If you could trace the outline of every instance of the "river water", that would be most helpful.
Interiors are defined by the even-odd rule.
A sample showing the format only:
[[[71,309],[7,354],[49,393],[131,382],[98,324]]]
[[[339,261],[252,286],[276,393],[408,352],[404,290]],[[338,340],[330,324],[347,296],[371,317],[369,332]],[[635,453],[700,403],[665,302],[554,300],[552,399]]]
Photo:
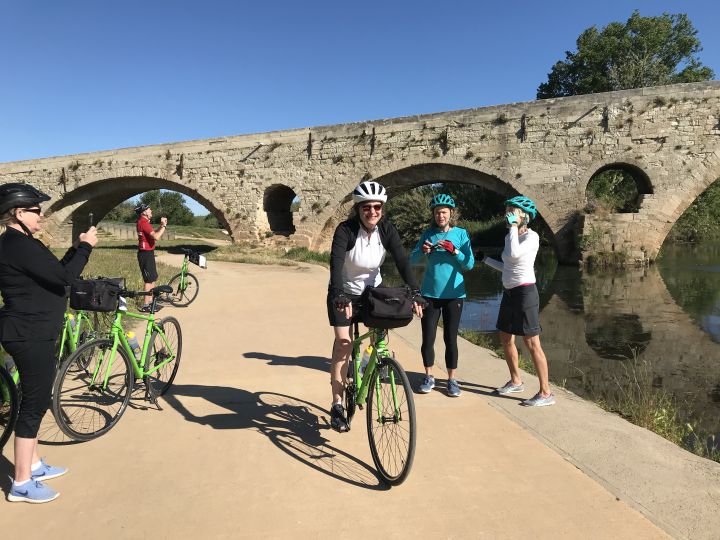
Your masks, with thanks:
[[[623,272],[595,272],[557,265],[552,252],[541,251],[536,262],[536,275],[541,297],[542,343],[548,359],[551,380],[588,399],[604,399],[622,392],[638,378],[647,382],[649,387],[665,390],[675,398],[684,417],[698,425],[707,433],[720,435],[720,242],[697,245],[664,246],[657,263],[649,268],[628,270]],[[499,273],[484,264],[465,274],[468,294],[460,327],[488,333],[498,343],[495,327],[502,291]],[[394,266],[385,265],[383,270],[393,282],[397,278]],[[487,254],[499,259],[499,252]]]

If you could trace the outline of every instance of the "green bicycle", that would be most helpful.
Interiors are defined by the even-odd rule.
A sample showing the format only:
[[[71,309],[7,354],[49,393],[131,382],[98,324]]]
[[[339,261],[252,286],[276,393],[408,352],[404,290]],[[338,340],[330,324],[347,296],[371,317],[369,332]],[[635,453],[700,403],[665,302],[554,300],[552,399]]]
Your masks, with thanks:
[[[70,311],[65,311],[63,326],[59,344],[57,357],[60,364],[81,345],[90,339],[93,339],[99,336],[100,324],[98,313],[94,311],[89,317],[88,313],[82,310],[78,310],[74,314]]]
[[[387,330],[372,329],[360,336],[358,322],[354,321],[352,359],[348,367],[345,394],[345,408],[349,427],[357,406],[360,410],[367,404],[367,428],[372,458],[382,479],[391,486],[401,484],[406,478],[412,466],[415,451],[416,437],[416,416],[412,390],[406,373],[394,356],[387,348]],[[369,360],[365,369],[361,372],[361,360],[362,342],[370,337]]]
[[[0,451],[9,439],[13,431],[18,416],[20,399],[18,383],[19,378],[16,370],[12,376],[4,365],[4,359],[0,359]]]
[[[199,281],[193,274],[188,271],[190,261],[200,265],[200,255],[188,249],[180,249],[184,255],[183,261],[180,273],[172,277],[168,283],[171,288],[170,292],[163,296],[163,300],[177,307],[185,307],[192,303],[196,298],[199,292]]]
[[[179,366],[182,350],[182,336],[179,322],[171,316],[155,321],[158,297],[172,291],[168,284],[153,288],[150,314],[131,313],[127,309],[123,297],[143,297],[148,293],[121,290],[121,297],[110,332],[109,338],[98,338],[83,344],[62,363],[54,384],[52,402],[52,410],[59,427],[69,437],[82,441],[94,439],[106,433],[116,425],[128,406],[136,380],[144,380],[145,398],[160,408],[156,398],[165,394],[172,384]],[[122,325],[122,320],[125,316],[146,321],[145,337],[140,351],[133,351]]]

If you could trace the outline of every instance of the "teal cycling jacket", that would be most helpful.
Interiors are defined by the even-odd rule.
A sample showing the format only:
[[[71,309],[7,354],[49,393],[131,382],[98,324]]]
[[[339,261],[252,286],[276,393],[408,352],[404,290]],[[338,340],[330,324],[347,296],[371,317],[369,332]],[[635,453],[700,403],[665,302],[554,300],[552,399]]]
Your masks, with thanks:
[[[438,228],[434,227],[423,232],[419,241],[409,256],[411,264],[418,264],[424,260],[426,261],[426,268],[421,290],[422,295],[430,298],[447,299],[462,298],[466,297],[463,272],[472,269],[474,265],[474,258],[471,247],[469,235],[465,229],[458,227],[453,227],[446,233],[440,232]],[[453,243],[457,250],[457,254],[453,255],[443,249],[435,249],[426,255],[422,251],[422,246],[426,239],[434,245],[441,240],[447,240]]]

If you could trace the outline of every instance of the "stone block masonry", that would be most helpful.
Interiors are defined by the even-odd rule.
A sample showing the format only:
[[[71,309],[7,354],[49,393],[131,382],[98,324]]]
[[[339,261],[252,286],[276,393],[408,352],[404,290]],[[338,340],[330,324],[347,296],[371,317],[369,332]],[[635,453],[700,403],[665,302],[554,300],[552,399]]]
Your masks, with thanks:
[[[608,231],[596,245],[602,250],[619,246],[642,263],[654,258],[676,219],[720,174],[720,82],[714,81],[536,101],[426,115],[113,150],[0,164],[0,182],[21,181],[32,183],[52,196],[47,209],[46,240],[53,244],[65,244],[84,227],[90,211],[99,219],[125,199],[152,189],[173,189],[192,197],[210,210],[238,243],[274,235],[285,235],[291,244],[326,250],[336,223],[346,216],[351,189],[361,180],[371,178],[387,185],[392,195],[430,182],[462,182],[475,184],[510,196],[521,193],[536,200],[541,218],[553,235],[554,246],[562,262],[575,262],[581,259],[578,236],[588,236],[588,226],[600,227],[599,217],[582,215],[587,204],[586,188],[593,175],[608,167],[627,168],[642,178],[642,200],[637,214],[612,216],[602,226]]]

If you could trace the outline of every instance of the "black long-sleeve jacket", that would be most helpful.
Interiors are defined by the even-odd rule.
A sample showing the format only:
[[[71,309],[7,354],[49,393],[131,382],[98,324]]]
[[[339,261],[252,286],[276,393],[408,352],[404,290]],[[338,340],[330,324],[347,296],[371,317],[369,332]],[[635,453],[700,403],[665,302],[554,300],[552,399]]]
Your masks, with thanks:
[[[333,237],[330,260],[330,274],[329,292],[332,298],[343,292],[343,268],[345,261],[345,254],[355,246],[361,224],[358,218],[351,218],[339,224],[336,229]],[[419,289],[406,253],[403,247],[396,227],[382,218],[378,224],[380,239],[384,248],[390,253],[404,282],[414,290]]]
[[[78,247],[69,249],[62,259],[58,260],[43,243],[9,226],[0,237],[0,289],[4,305],[0,311],[0,341],[52,340],[57,339],[61,330],[66,303],[66,289],[81,273],[87,263],[92,247],[87,243],[81,242]]]

